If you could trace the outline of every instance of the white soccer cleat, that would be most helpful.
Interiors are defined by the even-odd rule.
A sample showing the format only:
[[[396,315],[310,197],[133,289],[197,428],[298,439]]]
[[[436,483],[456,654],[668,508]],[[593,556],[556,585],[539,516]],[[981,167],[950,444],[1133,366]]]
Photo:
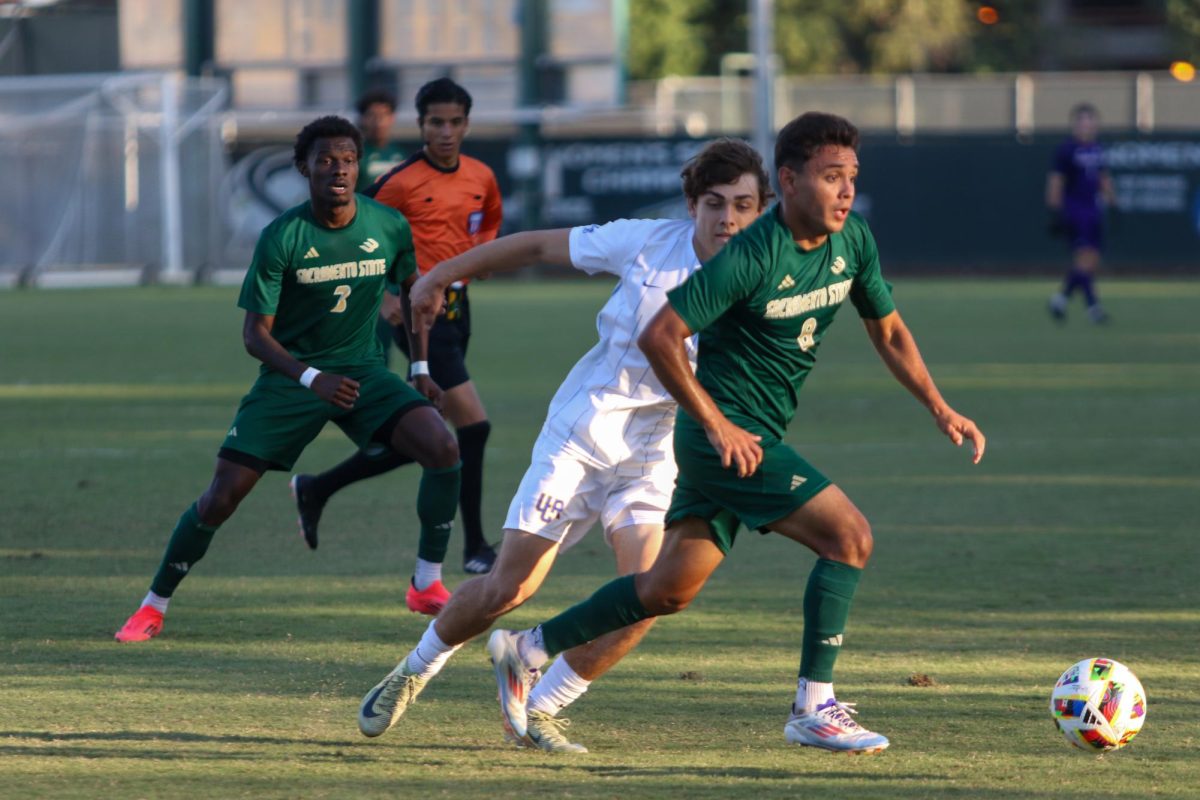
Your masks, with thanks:
[[[365,736],[374,737],[381,735],[391,727],[415,700],[429,680],[407,672],[407,658],[404,660],[365,696],[360,707],[358,718],[359,729]]]
[[[813,712],[804,714],[797,714],[795,708],[784,729],[787,742],[798,745],[815,747],[835,752],[856,753],[872,753],[882,751],[890,745],[888,739],[882,735],[869,731],[857,723],[850,715],[857,713],[853,708],[853,704],[841,703],[831,698]]]
[[[529,710],[527,721],[527,740],[523,741],[515,738],[505,729],[505,740],[519,747],[528,747],[530,742],[536,747],[546,752],[559,753],[585,754],[590,751],[581,744],[570,742],[565,735],[565,729],[571,724],[568,719],[556,717],[543,711]]]
[[[505,731],[519,743],[532,743],[527,737],[527,703],[530,690],[540,675],[538,670],[526,664],[521,657],[518,648],[519,632],[498,629],[491,634],[487,647],[493,665],[498,687],[498,695]]]

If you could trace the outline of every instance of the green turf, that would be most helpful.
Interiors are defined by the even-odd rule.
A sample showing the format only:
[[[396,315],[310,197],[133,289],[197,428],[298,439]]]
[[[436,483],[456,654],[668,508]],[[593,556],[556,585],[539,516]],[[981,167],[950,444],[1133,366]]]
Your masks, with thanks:
[[[1200,783],[1200,589],[1196,524],[1200,500],[1200,333],[1195,320],[1200,283],[1109,283],[1103,287],[1115,322],[1097,329],[1076,314],[1061,328],[1043,314],[1047,282],[899,281],[896,298],[946,396],[989,434],[988,454],[978,468],[940,436],[926,415],[884,371],[849,309],[827,339],[790,439],[854,498],[874,525],[877,551],[860,588],[838,673],[839,696],[859,704],[862,722],[892,737],[892,749],[875,758],[848,758],[786,747],[781,734],[798,662],[801,597],[812,555],[779,538],[747,534],[689,611],[661,622],[644,645],[570,710],[573,736],[593,749],[588,756],[551,758],[502,744],[494,688],[481,643],[468,645],[395,729],[377,741],[361,738],[354,722],[359,699],[417,639],[426,622],[402,610],[402,592],[415,552],[415,471],[397,473],[347,490],[327,510],[319,552],[309,553],[298,538],[284,475],[270,474],[219,534],[208,556],[177,594],[164,636],[147,644],[117,646],[111,635],[144,594],[174,520],[208,483],[214,452],[257,365],[243,352],[233,289],[0,291],[0,797],[306,797],[775,797],[1005,798],[1196,797]],[[554,387],[595,336],[592,320],[609,287],[595,282],[482,284],[473,289],[476,336],[469,361],[493,419],[484,516],[497,531]],[[1150,697],[1147,728],[1127,749],[1101,759],[1071,750],[1054,730],[1046,705],[1054,679],[1072,662],[1092,654],[1120,658],[1140,676]],[[529,624],[582,597],[611,574],[613,558],[595,534],[561,560],[541,594],[509,619]],[[349,445],[330,429],[305,453],[299,468],[316,471],[349,453]],[[457,533],[448,578],[459,583]],[[929,675],[935,686],[909,686],[913,674]]]

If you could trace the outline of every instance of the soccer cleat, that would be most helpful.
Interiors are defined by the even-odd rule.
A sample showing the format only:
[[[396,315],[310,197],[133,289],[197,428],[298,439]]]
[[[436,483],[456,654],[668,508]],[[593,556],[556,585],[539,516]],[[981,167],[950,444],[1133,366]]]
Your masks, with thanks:
[[[520,656],[518,648],[519,632],[498,629],[492,633],[487,645],[498,685],[498,697],[502,714],[502,720],[507,734],[518,743],[532,743],[527,737],[528,724],[526,707],[530,690],[540,675],[538,670],[527,665]]]
[[[416,699],[427,683],[428,679],[407,673],[407,657],[365,696],[360,706],[358,718],[359,729],[365,736],[374,737],[381,735],[390,728]]]
[[[836,752],[857,753],[872,753],[882,751],[890,745],[886,737],[863,728],[850,715],[857,713],[851,704],[841,703],[831,698],[811,713],[797,714],[794,706],[784,730],[787,742],[804,746],[810,746]]]
[[[317,499],[309,488],[313,479],[311,475],[297,474],[292,476],[289,485],[298,510],[298,521],[302,537],[309,548],[315,550],[318,546],[318,524],[324,508],[326,501]]]
[[[1098,325],[1103,325],[1109,323],[1111,319],[1107,312],[1098,303],[1089,307],[1088,312],[1091,322]]]
[[[406,594],[406,604],[411,612],[436,616],[450,599],[451,594],[440,580],[431,584],[423,590],[418,590],[411,581]]]
[[[495,562],[497,555],[493,547],[485,542],[480,548],[471,553],[464,555],[463,569],[464,573],[479,575],[489,573]]]
[[[129,642],[144,641],[156,636],[161,632],[163,624],[163,613],[148,605],[142,605],[125,623],[115,635],[116,642]]]
[[[1047,306],[1048,312],[1055,321],[1061,323],[1066,321],[1067,298],[1062,293],[1056,293],[1050,297]]]
[[[549,752],[583,754],[588,753],[588,749],[581,744],[570,742],[565,735],[565,729],[571,724],[568,719],[555,717],[543,711],[529,710],[527,717],[527,737],[537,748]]]

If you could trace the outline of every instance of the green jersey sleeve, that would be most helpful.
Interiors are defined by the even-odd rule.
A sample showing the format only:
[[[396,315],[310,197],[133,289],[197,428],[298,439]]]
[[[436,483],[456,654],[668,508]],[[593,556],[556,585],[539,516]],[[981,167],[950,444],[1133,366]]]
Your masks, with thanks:
[[[756,261],[746,242],[734,240],[727,245],[699,270],[691,275],[685,282],[667,293],[668,304],[677,312],[692,332],[696,333],[708,327],[733,306],[751,295],[761,281],[761,269],[755,267]]]
[[[283,282],[283,277],[289,261],[281,250],[279,238],[275,231],[275,226],[271,225],[264,229],[256,245],[251,264],[245,276],[237,305],[250,312],[266,315],[275,315],[277,309]]]
[[[896,309],[891,294],[891,285],[884,280],[881,271],[879,255],[874,238],[865,222],[860,220],[857,235],[860,262],[864,266],[855,277],[849,296],[860,317],[866,319],[881,319]]]

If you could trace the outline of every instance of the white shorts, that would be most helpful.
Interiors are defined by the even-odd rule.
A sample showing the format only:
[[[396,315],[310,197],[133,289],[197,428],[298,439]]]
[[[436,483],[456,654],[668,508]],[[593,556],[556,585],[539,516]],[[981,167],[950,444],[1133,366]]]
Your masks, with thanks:
[[[655,442],[653,447],[633,452],[614,466],[602,466],[571,441],[561,446],[540,436],[534,447],[532,462],[511,503],[504,527],[534,534],[561,544],[560,551],[566,551],[582,538],[598,520],[601,524],[610,548],[612,532],[631,525],[653,524],[662,525],[670,502],[677,472],[672,449],[672,436],[668,435]]]

